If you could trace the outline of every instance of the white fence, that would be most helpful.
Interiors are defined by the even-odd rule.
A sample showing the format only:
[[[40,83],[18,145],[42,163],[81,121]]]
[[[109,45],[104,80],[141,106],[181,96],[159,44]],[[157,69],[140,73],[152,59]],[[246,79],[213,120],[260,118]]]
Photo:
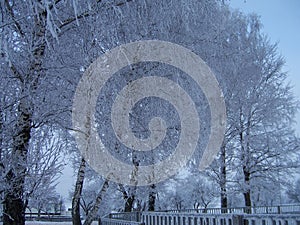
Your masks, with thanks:
[[[295,213],[300,213],[300,205],[298,204],[293,204],[291,205],[270,206],[265,206],[245,207],[224,208],[212,208],[192,209],[188,209],[172,210],[168,210],[165,212],[180,213],[202,213],[215,214],[226,213],[241,214],[245,213],[250,214],[273,214],[290,213],[294,214]]]
[[[144,223],[140,222],[130,221],[115,219],[106,218],[102,218],[100,222],[99,220],[99,224],[106,225],[141,225]]]
[[[145,224],[146,225],[220,225],[231,225],[240,224],[242,223],[242,219],[240,215],[228,214],[215,214],[217,215],[209,214],[205,214],[183,213],[168,213],[144,212],[146,213],[142,213],[142,220]]]
[[[294,214],[258,214],[254,215],[242,214],[205,214],[183,213],[168,213],[146,212],[142,212],[142,222],[146,225],[300,225],[300,215]]]
[[[247,208],[215,209],[180,210],[172,210],[161,212],[142,212],[120,213],[113,213],[106,217],[101,219],[102,225],[300,225],[300,205],[287,205],[285,206],[279,206]]]
[[[244,224],[253,225],[300,225],[300,215],[292,214],[277,215],[273,215],[269,214],[271,215],[244,215]]]

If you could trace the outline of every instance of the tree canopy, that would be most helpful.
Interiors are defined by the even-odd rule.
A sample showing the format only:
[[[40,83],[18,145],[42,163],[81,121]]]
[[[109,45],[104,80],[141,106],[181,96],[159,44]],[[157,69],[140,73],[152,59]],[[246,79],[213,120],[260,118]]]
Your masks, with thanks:
[[[291,86],[286,82],[288,74],[283,71],[284,59],[278,52],[276,44],[270,43],[268,37],[262,33],[259,17],[230,11],[224,2],[215,0],[187,0],[183,1],[167,0],[113,0],[87,1],[65,0],[29,1],[1,0],[0,5],[1,16],[0,71],[0,179],[1,183],[0,190],[4,224],[25,224],[25,210],[29,203],[34,203],[42,193],[54,188],[56,179],[63,166],[64,152],[76,155],[79,170],[73,200],[75,217],[79,211],[79,205],[86,172],[84,159],[79,156],[72,134],[72,103],[76,87],[82,75],[89,65],[105,52],[119,45],[142,40],[162,40],[182,45],[200,56],[214,72],[223,92],[227,110],[227,123],[225,137],[218,156],[208,169],[199,173],[198,166],[210,132],[210,114],[208,101],[202,91],[189,76],[176,68],[156,62],[129,65],[113,75],[99,95],[95,115],[99,133],[115,158],[137,167],[156,163],[163,160],[172,153],[180,135],[180,119],[176,110],[169,102],[156,98],[146,98],[136,104],[130,118],[130,125],[137,138],[149,137],[149,122],[154,117],[160,117],[167,121],[168,131],[166,138],[158,151],[138,152],[128,148],[117,139],[111,128],[111,107],[117,95],[124,87],[140,77],[160,76],[172,80],[182,87],[194,101],[201,123],[200,138],[196,152],[186,167],[188,176],[179,174],[161,183],[146,187],[130,187],[119,184],[109,185],[109,179],[103,178],[104,185],[86,185],[81,203],[87,215],[86,225],[94,217],[103,201],[111,201],[103,195],[107,192],[114,197],[110,207],[115,210],[121,205],[130,210],[135,208],[152,210],[165,207],[206,207],[219,197],[222,207],[234,206],[237,199],[243,198],[245,206],[279,203],[279,198],[269,202],[267,198],[275,193],[280,195],[292,180],[286,179],[287,175],[294,173],[299,166],[299,141],[292,128],[293,120],[299,105],[293,94]],[[110,193],[109,188],[120,190],[120,195]],[[294,196],[297,186],[288,193]],[[82,222],[73,219],[74,224]],[[91,196],[95,198],[94,202],[90,200]],[[95,183],[97,178],[92,176]]]

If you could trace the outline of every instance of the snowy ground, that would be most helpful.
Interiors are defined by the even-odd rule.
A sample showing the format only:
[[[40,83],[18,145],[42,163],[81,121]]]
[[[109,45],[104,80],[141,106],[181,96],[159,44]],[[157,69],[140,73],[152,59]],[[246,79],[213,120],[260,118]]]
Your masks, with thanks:
[[[40,221],[29,221],[25,223],[27,224],[25,225],[72,225],[72,222],[48,222],[42,221],[44,222]],[[98,225],[98,222],[95,221],[91,224],[94,225]],[[2,225],[2,222],[0,222],[0,225]]]

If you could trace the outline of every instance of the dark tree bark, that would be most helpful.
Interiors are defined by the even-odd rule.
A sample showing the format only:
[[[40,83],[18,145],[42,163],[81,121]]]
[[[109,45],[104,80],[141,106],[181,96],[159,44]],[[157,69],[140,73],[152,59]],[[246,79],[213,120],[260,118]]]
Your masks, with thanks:
[[[6,225],[24,225],[25,223],[25,211],[23,206],[23,202],[21,198],[15,196],[17,195],[13,194],[6,194],[5,196],[4,203],[3,224]]]
[[[3,225],[25,225],[25,204],[23,200],[24,185],[25,179],[27,156],[29,142],[31,135],[31,120],[32,116],[30,110],[30,106],[28,106],[28,100],[25,98],[21,100],[18,108],[19,112],[19,116],[18,121],[16,127],[16,134],[13,139],[14,145],[12,151],[12,164],[11,168],[7,174],[5,178],[9,188],[5,192],[3,209],[4,207],[3,220]]]
[[[0,108],[0,173],[4,168],[4,166],[2,162],[2,156],[3,140],[3,133],[2,135],[3,129],[3,114],[1,106]],[[0,100],[1,102],[1,98]]]
[[[133,195],[129,197],[128,197],[125,203],[124,211],[127,212],[131,212],[133,208],[133,204],[135,199],[135,196]]]
[[[127,195],[126,197],[123,193],[123,198],[126,200],[124,210],[126,212],[131,212],[133,208],[133,206],[135,199],[136,191],[137,187],[137,183],[138,183],[137,179],[136,179],[139,167],[139,162],[136,157],[137,156],[133,155],[132,160],[132,162],[134,166],[134,168],[132,172],[131,184],[133,184],[133,186],[129,188]]]
[[[243,169],[244,177],[244,181],[247,186],[247,187],[244,193],[243,192],[246,209],[247,214],[251,208],[251,193],[249,188],[250,178],[250,173],[244,165]]]
[[[150,187],[149,197],[148,202],[148,211],[155,211],[155,207],[156,195],[156,185],[154,184],[153,183]]]
[[[121,192],[123,196],[123,198],[125,202],[124,208],[124,212],[131,212],[133,207],[133,202],[134,204],[135,197],[134,195],[130,195],[129,197],[129,195],[125,189],[125,188],[123,184],[119,184],[119,189]],[[129,189],[128,193],[130,191]]]
[[[221,160],[220,177],[220,181],[221,197],[221,207],[224,211],[225,213],[228,206],[227,192],[226,185],[227,178],[226,163],[226,149],[224,143],[221,148],[221,154],[220,158]]]
[[[80,200],[82,192],[84,179],[85,173],[86,164],[84,158],[82,158],[81,161],[78,172],[77,177],[76,183],[75,185],[75,189],[72,200],[72,224],[75,225],[81,225],[80,210]]]
[[[243,192],[246,210],[245,212],[247,213],[251,212],[251,194],[250,185],[251,173],[249,167],[250,161],[249,157],[250,153],[249,139],[250,135],[251,120],[251,116],[249,116],[246,126],[245,132],[243,132],[244,128],[242,121],[241,124],[242,132],[240,132],[240,139],[242,154],[243,169],[244,179],[244,186],[245,184],[244,192]],[[244,138],[246,137],[248,137],[248,138]]]

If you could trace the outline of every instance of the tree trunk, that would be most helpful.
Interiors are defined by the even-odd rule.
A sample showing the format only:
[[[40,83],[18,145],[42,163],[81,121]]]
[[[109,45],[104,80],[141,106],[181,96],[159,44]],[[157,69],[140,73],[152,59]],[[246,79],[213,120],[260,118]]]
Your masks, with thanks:
[[[3,116],[2,107],[0,107],[0,172],[1,170],[1,173],[4,168],[4,166],[2,162],[2,156],[3,140],[3,124],[4,120]],[[0,100],[1,102],[1,98]]]
[[[12,151],[12,164],[11,168],[5,177],[8,188],[5,193],[4,202],[3,225],[25,225],[25,205],[23,199],[24,188],[26,168],[28,148],[31,135],[31,115],[29,101],[27,98],[23,98],[20,102],[18,109],[20,113],[16,127],[16,134],[13,138],[14,144]]]
[[[131,212],[133,208],[133,204],[135,199],[135,196],[133,195],[129,197],[128,197],[125,203],[124,213],[125,212]]]
[[[4,201],[4,206],[3,221],[3,225],[25,225],[25,212],[22,199],[13,194],[6,194]]]
[[[75,186],[75,189],[72,200],[72,224],[75,225],[81,225],[80,210],[80,200],[82,192],[84,179],[85,173],[86,164],[84,158],[82,158],[81,161],[78,171],[77,178]]]
[[[33,109],[32,100],[30,94],[34,93],[37,89],[40,77],[43,73],[42,64],[44,56],[46,44],[45,36],[46,30],[46,23],[45,23],[47,14],[46,11],[40,11],[35,17],[33,38],[31,59],[28,65],[28,74],[21,74],[14,65],[10,65],[10,68],[15,77],[19,78],[21,85],[21,97],[18,108],[18,118],[15,129],[16,132],[13,137],[12,156],[12,165],[5,178],[8,188],[5,192],[3,208],[4,211],[3,216],[3,225],[25,225],[25,214],[24,191],[24,187],[27,163],[27,156],[31,134],[31,129]],[[10,4],[6,4],[7,10],[12,11]]]
[[[139,166],[139,161],[138,161],[136,156],[133,154],[132,158],[132,162],[134,166],[134,168],[131,175],[132,175],[132,177],[130,181],[133,186],[129,188],[125,205],[124,211],[127,212],[131,212],[133,208],[133,206],[135,199],[136,191],[138,182],[137,177]]]
[[[244,165],[243,169],[245,185],[246,185],[246,189],[243,194],[244,196],[245,205],[246,209],[246,213],[250,213],[252,203],[251,202],[251,194],[249,186],[250,184],[250,173],[246,168]]]
[[[249,143],[250,143],[249,139],[250,137],[251,117],[248,119],[245,136],[248,138],[244,138],[243,133],[240,136],[242,145],[243,159],[243,167],[244,181],[245,189],[243,194],[244,196],[245,205],[246,209],[246,213],[250,213],[251,211],[251,198],[250,181],[251,175],[249,167],[250,161],[250,154],[251,154],[249,149],[250,149]]]
[[[245,203],[246,209],[247,214],[251,208],[252,203],[251,202],[251,195],[250,190],[248,190],[243,194],[244,196]]]
[[[41,209],[39,207],[38,211],[38,215],[36,216],[38,216],[38,220],[40,220],[41,214]]]
[[[119,187],[121,192],[123,196],[124,201],[125,199],[124,212],[131,212],[133,207],[134,199],[135,201],[135,196],[133,195],[129,196],[129,195],[125,189],[124,185],[123,184],[119,184]],[[130,192],[130,189],[127,191]]]
[[[149,202],[148,205],[148,211],[155,211],[155,207],[156,193],[156,189],[155,191],[156,185],[154,184],[153,183],[150,187],[149,199],[148,202]]]
[[[221,148],[221,157],[220,155],[221,161],[220,176],[220,180],[221,198],[221,204],[222,212],[226,213],[226,210],[228,206],[227,192],[226,185],[227,178],[226,163],[226,151],[225,144],[223,144]]]
[[[96,198],[95,203],[93,207],[90,211],[83,225],[91,225],[91,224],[96,217],[101,203],[103,199],[103,197],[107,190],[109,186],[109,180],[110,179],[106,178],[103,185]]]

